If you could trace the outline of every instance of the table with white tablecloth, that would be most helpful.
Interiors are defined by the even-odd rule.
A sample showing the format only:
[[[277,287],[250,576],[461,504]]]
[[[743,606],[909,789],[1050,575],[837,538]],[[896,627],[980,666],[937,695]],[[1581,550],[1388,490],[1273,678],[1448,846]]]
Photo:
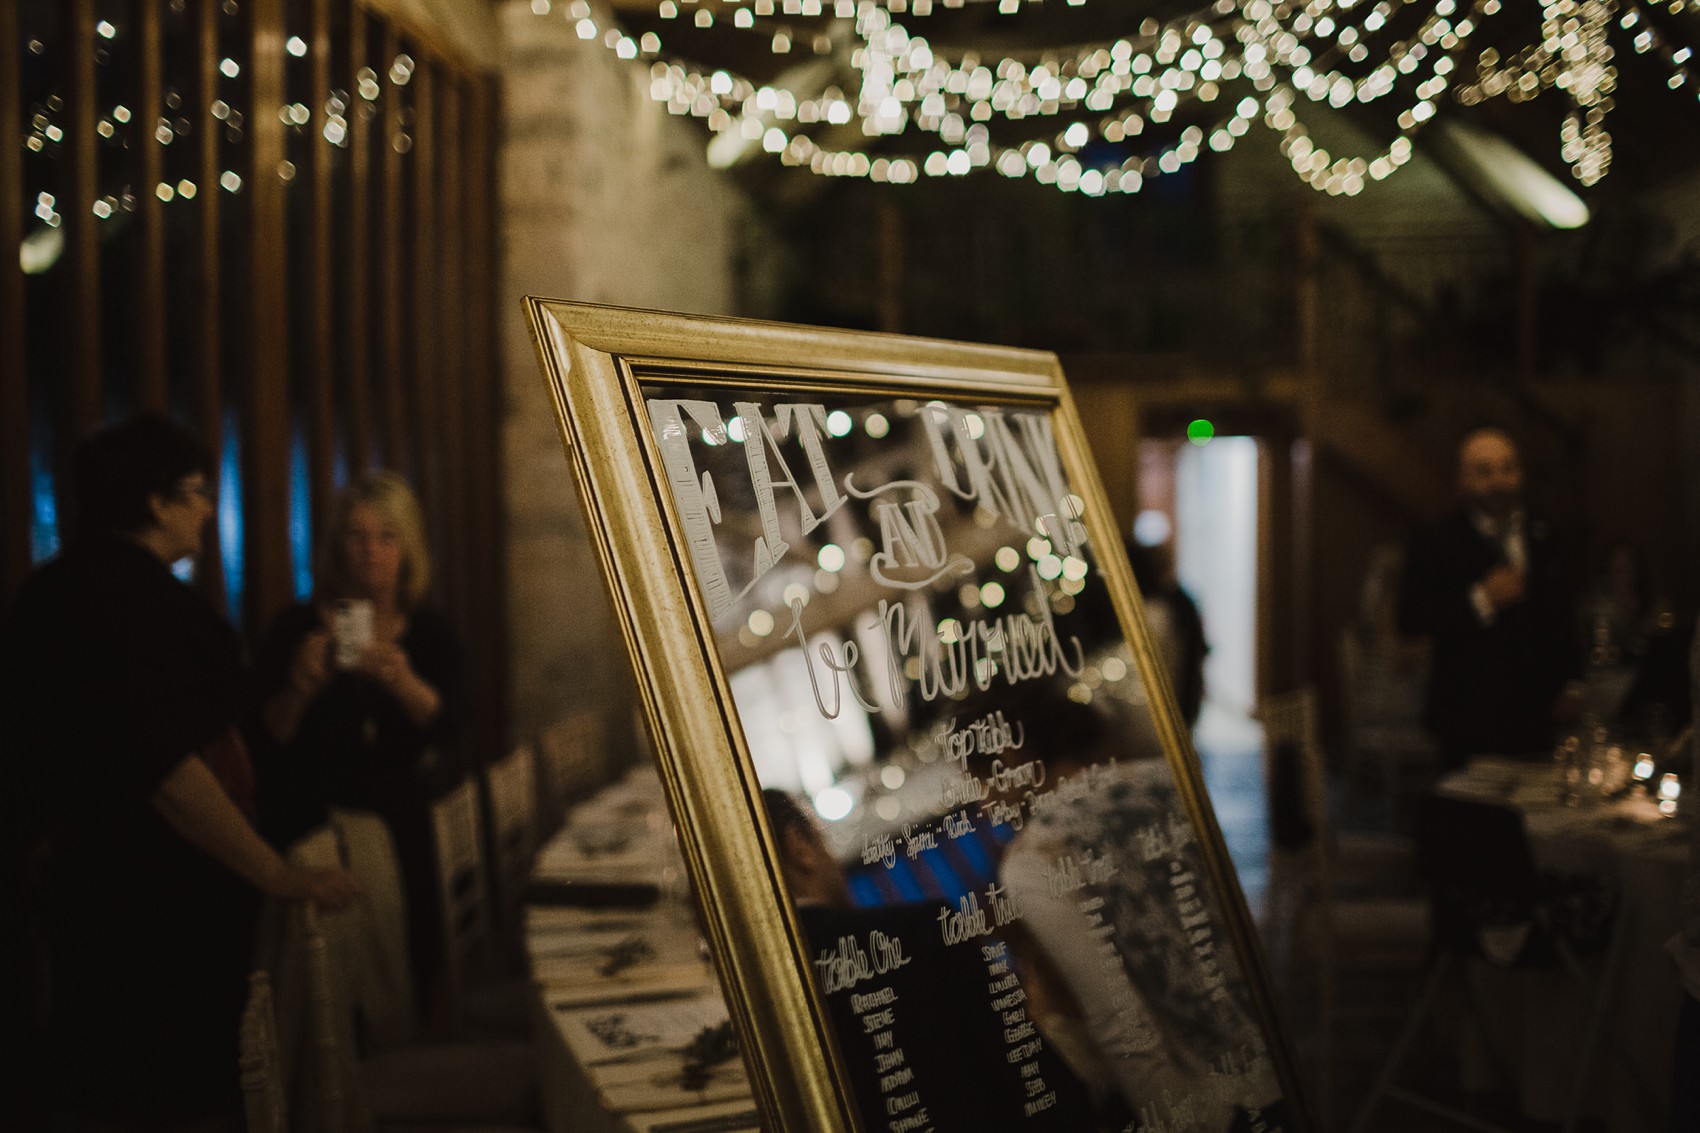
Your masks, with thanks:
[[[651,769],[639,769],[573,809],[561,831],[540,851],[533,876],[524,934],[534,983],[546,1124],[553,1131],[580,1133],[738,1133],[761,1128],[742,1059],[714,1043],[729,1032],[727,1008],[689,905],[682,864],[658,780]]]
[[[1482,758],[1441,781],[1440,792],[1456,797],[1500,803],[1521,812],[1535,864],[1545,871],[1597,875],[1616,887],[1619,897],[1615,970],[1607,970],[1605,956],[1590,958],[1590,974],[1607,981],[1608,1006],[1603,1037],[1594,1055],[1583,1112],[1606,1119],[1614,1131],[1652,1130],[1667,1127],[1675,1024],[1681,993],[1675,969],[1664,947],[1677,928],[1680,896],[1688,865],[1688,816],[1666,817],[1639,787],[1608,801],[1587,790],[1564,792],[1563,769],[1551,765]],[[1510,970],[1480,966],[1471,972],[1473,985],[1488,1005],[1487,1020],[1500,1051],[1515,1054],[1514,1073],[1523,1111],[1536,1118],[1561,1118],[1576,1065],[1576,1044],[1586,1027],[1585,1010],[1563,973]],[[1465,1058],[1466,1084],[1485,1086],[1485,1058]]]

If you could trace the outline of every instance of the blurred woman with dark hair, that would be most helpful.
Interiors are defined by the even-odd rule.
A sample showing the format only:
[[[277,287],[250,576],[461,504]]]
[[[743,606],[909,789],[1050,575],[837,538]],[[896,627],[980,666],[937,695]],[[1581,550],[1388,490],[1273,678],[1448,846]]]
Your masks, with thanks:
[[[79,530],[62,555],[30,576],[0,632],[0,708],[6,743],[5,912],[21,922],[0,927],[6,958],[7,1067],[40,1071],[24,1088],[72,1129],[235,1130],[240,1122],[236,1039],[260,893],[339,907],[355,899],[356,886],[342,870],[307,870],[287,864],[250,825],[253,782],[236,724],[242,671],[236,633],[201,593],[175,578],[172,564],[201,552],[203,531],[214,510],[210,456],[194,436],[162,417],[146,416],[106,429],[79,448],[73,465]],[[33,937],[43,949],[26,985],[38,1000],[20,1015],[14,950]],[[0,1096],[0,1106],[29,1108],[27,1097]]]

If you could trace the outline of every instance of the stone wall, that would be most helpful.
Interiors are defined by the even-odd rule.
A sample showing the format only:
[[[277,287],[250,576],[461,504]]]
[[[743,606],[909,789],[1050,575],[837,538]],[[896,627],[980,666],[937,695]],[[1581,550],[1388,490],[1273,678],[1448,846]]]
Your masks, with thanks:
[[[737,247],[749,206],[727,179],[707,168],[703,155],[706,136],[698,123],[671,117],[648,97],[647,65],[618,60],[598,43],[578,39],[561,3],[549,15],[537,16],[528,0],[510,0],[496,9],[502,44],[503,135],[500,164],[501,283],[499,304],[506,398],[502,440],[507,507],[512,733],[523,738],[579,707],[598,707],[615,736],[623,736],[633,690],[613,613],[604,593],[544,382],[520,307],[524,295],[713,314],[737,314]]]

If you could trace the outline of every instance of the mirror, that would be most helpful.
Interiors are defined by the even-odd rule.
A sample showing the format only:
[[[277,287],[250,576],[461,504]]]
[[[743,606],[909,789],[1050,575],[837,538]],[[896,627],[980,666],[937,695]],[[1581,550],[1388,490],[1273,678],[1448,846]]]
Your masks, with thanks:
[[[666,346],[730,334],[689,367],[658,354],[649,322],[627,354],[580,330],[616,362],[602,371],[623,390],[632,471],[642,467],[656,497],[657,546],[666,547],[725,729],[724,754],[703,749],[704,727],[652,701],[658,744],[732,1001],[748,1001],[763,980],[801,982],[843,1122],[881,1133],[966,1130],[1238,1131],[1296,1129],[1300,1119],[1239,893],[1162,676],[1151,670],[1166,638],[1142,623],[1123,548],[1089,467],[1053,358],[995,351],[999,369],[929,388],[924,373],[964,347],[786,328],[787,342],[744,324],[690,319],[692,334],[666,335]],[[625,506],[597,488],[565,387],[596,372],[562,343],[567,324],[596,310],[549,304],[540,332],[587,505],[605,515]],[[726,902],[778,903],[769,950],[789,953],[793,966],[767,960]],[[765,884],[736,880],[738,853],[715,840],[759,847]],[[827,340],[790,367],[770,367],[813,333]],[[739,800],[749,814],[746,832],[721,830]],[[860,364],[860,375],[817,364],[826,357]],[[1010,359],[1040,372],[1009,381]],[[597,524],[618,560],[612,525]]]

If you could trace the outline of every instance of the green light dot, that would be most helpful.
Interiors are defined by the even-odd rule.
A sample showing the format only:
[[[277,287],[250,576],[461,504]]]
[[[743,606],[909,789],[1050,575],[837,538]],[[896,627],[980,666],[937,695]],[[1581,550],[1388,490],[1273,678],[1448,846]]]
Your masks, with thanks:
[[[1198,447],[1207,444],[1215,435],[1214,425],[1210,421],[1203,419],[1194,419],[1187,427],[1187,435],[1190,442]]]

